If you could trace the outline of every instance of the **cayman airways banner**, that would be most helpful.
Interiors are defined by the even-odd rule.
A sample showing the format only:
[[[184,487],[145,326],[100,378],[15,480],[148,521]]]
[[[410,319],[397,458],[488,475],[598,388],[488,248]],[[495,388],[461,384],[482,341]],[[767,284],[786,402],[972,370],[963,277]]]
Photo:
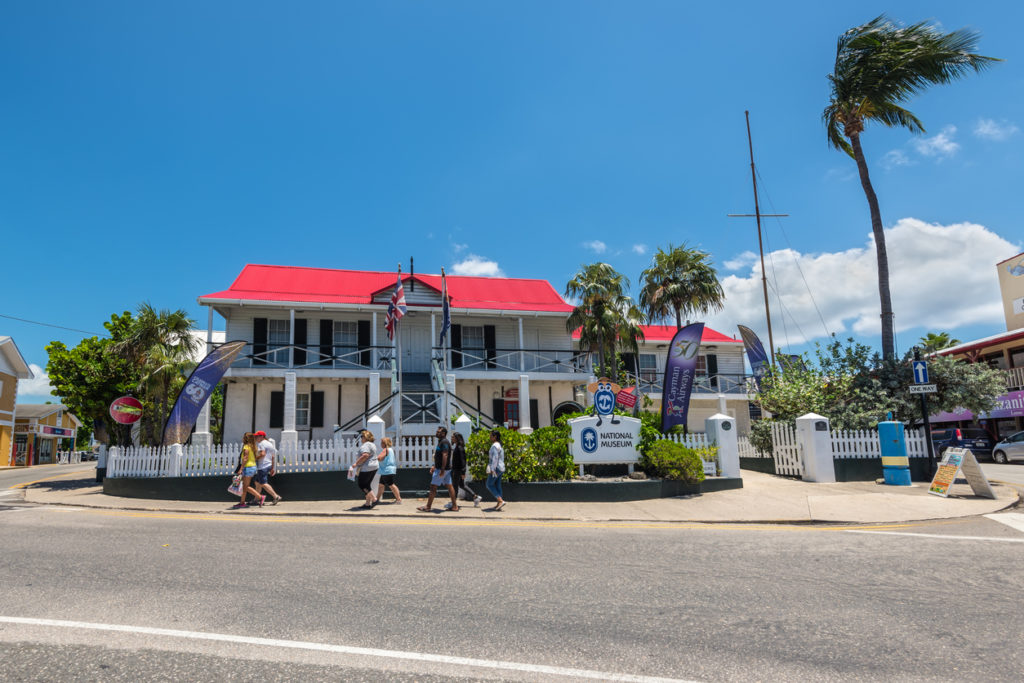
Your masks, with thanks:
[[[743,340],[747,355],[758,390],[760,390],[761,380],[766,373],[770,366],[769,361],[762,344],[755,332],[751,329],[742,325],[738,325],[739,331]]]
[[[695,376],[698,355],[704,323],[693,323],[679,330],[673,338],[669,348],[664,377],[662,407],[662,432],[666,433],[676,425],[686,425],[689,402]]]
[[[188,439],[199,413],[230,365],[246,345],[246,341],[232,341],[219,346],[207,355],[190,376],[179,395],[165,426],[162,442],[165,446],[177,443],[183,443]]]

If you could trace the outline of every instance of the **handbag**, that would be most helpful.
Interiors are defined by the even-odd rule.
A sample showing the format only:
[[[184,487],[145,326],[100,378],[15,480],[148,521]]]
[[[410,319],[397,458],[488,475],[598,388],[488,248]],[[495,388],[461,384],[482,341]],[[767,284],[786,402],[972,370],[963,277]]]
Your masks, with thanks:
[[[241,496],[242,490],[242,476],[238,474],[233,476],[231,485],[228,487],[227,491],[232,494],[236,496]]]

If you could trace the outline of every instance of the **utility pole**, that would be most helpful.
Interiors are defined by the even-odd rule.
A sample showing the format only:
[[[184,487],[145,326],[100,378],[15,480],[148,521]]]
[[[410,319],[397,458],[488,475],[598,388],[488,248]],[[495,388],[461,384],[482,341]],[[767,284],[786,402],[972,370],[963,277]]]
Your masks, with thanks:
[[[772,331],[765,264],[764,259],[762,238],[761,217],[787,217],[789,214],[762,214],[759,209],[755,166],[752,148],[752,140],[749,121],[749,111],[745,111],[749,150],[755,209],[755,214],[727,214],[728,217],[755,217],[757,228],[759,247],[760,261],[762,273],[762,284],[772,367],[775,367],[775,348]]]

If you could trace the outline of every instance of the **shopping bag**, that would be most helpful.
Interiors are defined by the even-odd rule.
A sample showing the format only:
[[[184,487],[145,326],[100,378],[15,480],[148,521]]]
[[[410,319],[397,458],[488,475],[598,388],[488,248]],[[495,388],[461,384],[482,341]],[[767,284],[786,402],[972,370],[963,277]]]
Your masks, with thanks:
[[[232,494],[237,496],[241,496],[242,490],[242,475],[234,475],[232,479],[232,484],[227,488],[228,492]]]
[[[357,476],[357,471],[354,465],[348,469],[347,476],[348,480],[355,481]]]

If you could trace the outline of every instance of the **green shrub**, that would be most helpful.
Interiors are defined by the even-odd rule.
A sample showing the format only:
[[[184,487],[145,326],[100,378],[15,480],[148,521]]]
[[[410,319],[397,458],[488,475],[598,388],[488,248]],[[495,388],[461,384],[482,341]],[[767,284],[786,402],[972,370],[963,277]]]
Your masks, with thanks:
[[[528,437],[516,431],[499,427],[504,454],[506,469],[504,476],[506,480],[516,482],[528,482],[536,480],[538,465],[537,460],[529,444]],[[490,439],[490,430],[481,430],[472,434],[466,445],[467,457],[470,472],[475,480],[484,480],[489,459]]]
[[[570,429],[567,424],[560,420],[560,424],[553,425],[536,430],[529,437],[530,446],[538,463],[534,477],[534,481],[558,481],[572,479],[576,470],[574,460],[569,451],[569,445],[571,441]]]
[[[666,479],[684,481],[688,483],[698,483],[704,480],[702,454],[713,449],[692,449],[671,441],[662,439],[654,442],[648,450],[640,456],[640,465],[648,475]]]
[[[773,445],[771,433],[771,426],[774,421],[767,419],[753,421],[749,438],[750,444],[759,452],[768,456],[773,456]]]

